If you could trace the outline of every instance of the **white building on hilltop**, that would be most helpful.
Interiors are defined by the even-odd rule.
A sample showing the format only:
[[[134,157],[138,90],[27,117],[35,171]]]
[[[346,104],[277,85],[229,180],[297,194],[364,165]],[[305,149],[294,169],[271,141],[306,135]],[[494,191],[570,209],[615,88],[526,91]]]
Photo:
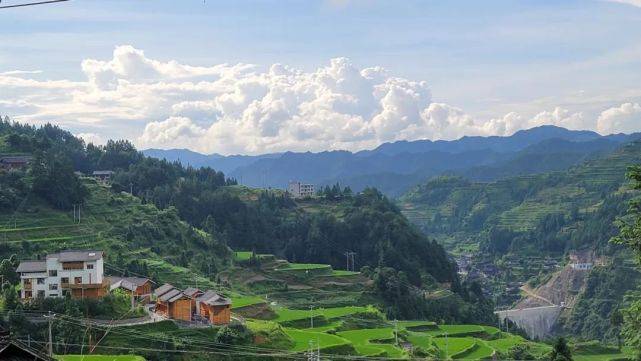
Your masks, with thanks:
[[[99,298],[106,294],[109,284],[103,275],[104,271],[103,252],[90,250],[68,250],[47,255],[45,260],[30,260],[22,261],[16,271],[20,275],[21,285],[21,299],[26,300],[34,298],[61,297],[68,294],[75,298]]]
[[[287,190],[290,195],[294,198],[305,198],[314,196],[315,192],[315,188],[313,184],[305,184],[298,181],[290,181],[288,185],[288,189]]]

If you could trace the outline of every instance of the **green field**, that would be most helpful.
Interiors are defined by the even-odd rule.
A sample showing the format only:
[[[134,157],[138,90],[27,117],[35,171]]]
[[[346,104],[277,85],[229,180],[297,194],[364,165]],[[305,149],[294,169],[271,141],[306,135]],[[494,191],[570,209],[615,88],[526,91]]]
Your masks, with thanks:
[[[275,321],[282,323],[299,320],[310,319],[313,317],[318,319],[319,322],[321,319],[330,320],[354,314],[363,313],[372,311],[372,307],[350,306],[340,307],[323,309],[305,310],[299,310],[284,308],[277,308],[276,311],[277,317]]]

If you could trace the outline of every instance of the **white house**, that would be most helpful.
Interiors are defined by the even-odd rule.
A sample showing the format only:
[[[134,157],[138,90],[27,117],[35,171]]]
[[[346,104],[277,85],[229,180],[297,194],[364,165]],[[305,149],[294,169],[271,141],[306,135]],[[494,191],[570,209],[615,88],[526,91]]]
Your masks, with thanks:
[[[570,267],[575,270],[579,270],[583,271],[590,270],[594,267],[594,254],[590,251],[572,251],[569,256],[570,260]]]
[[[290,181],[288,184],[288,193],[294,198],[303,198],[310,197],[314,196],[315,192],[315,188],[313,184],[308,184],[302,183],[298,181]]]
[[[104,275],[103,251],[83,250],[66,250],[56,253],[47,255],[45,260],[32,260],[22,261],[16,271],[20,274],[21,284],[21,298],[26,300],[36,297],[62,297],[68,294],[75,298],[98,298],[104,296],[108,290],[109,284]]]

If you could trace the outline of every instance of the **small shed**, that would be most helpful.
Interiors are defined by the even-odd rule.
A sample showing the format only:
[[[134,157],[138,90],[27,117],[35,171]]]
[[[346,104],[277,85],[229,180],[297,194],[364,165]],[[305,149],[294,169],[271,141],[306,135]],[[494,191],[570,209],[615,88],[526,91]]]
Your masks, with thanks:
[[[231,320],[231,300],[224,297],[213,291],[209,290],[197,298],[199,314],[203,317],[208,319],[211,324],[218,325],[222,325],[229,324]]]

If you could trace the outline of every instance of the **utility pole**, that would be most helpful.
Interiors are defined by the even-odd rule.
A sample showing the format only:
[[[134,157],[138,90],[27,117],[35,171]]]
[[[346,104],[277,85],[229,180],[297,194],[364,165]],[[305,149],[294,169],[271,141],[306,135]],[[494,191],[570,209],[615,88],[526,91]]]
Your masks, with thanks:
[[[130,195],[133,195],[133,183],[130,183]]]
[[[46,315],[45,317],[47,318],[48,322],[48,353],[49,357],[53,358],[53,351],[52,332],[52,323],[54,315],[53,317],[50,310],[47,317]]]
[[[76,204],[73,204],[73,221],[75,225],[76,222]]]
[[[398,346],[398,323],[396,319],[394,320],[395,330],[395,345]]]
[[[78,204],[78,222],[80,225],[81,221],[81,204],[82,203]]]
[[[355,269],[355,260],[354,255],[355,257],[356,252],[350,251],[348,251],[344,253],[346,256],[346,270],[349,271],[350,271],[350,259],[351,261],[351,270],[354,271]]]
[[[313,321],[314,316],[313,311],[313,305],[310,305],[310,328],[314,328]]]

